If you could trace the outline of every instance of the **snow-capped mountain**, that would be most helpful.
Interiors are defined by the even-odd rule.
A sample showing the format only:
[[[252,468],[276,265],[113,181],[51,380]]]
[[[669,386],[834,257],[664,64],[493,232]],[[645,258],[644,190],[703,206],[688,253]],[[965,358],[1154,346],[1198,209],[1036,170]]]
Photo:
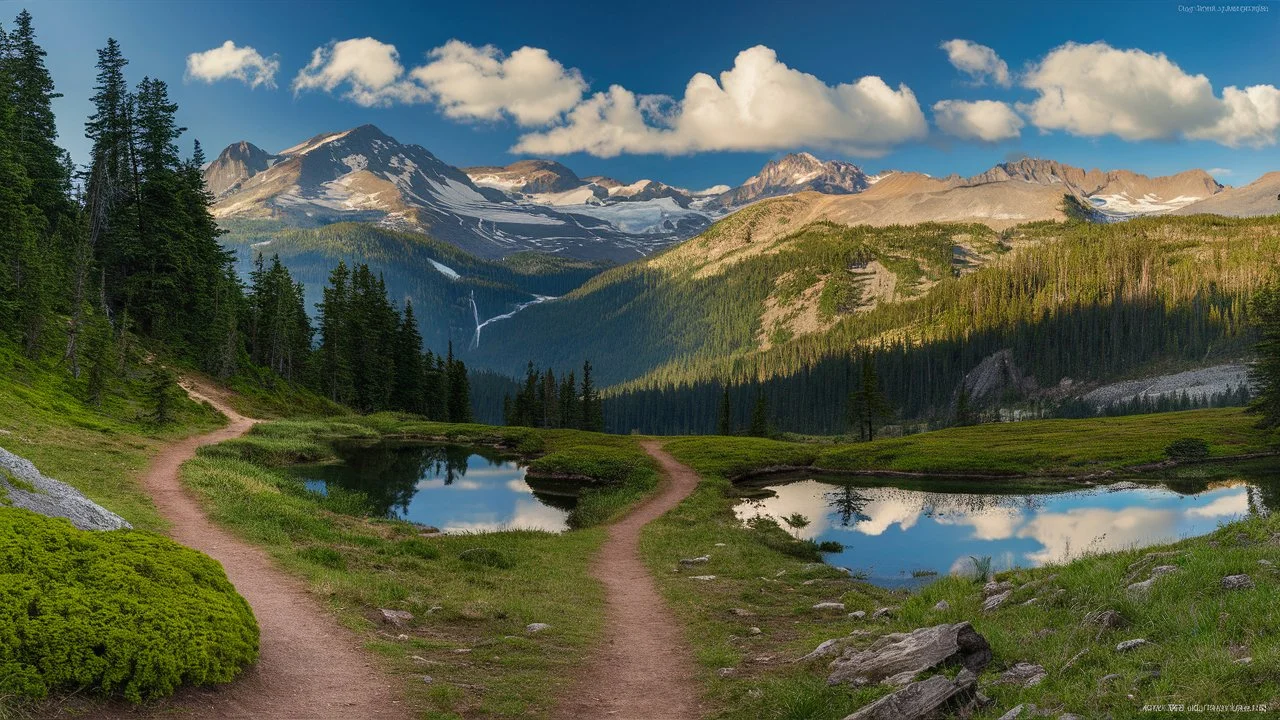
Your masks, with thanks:
[[[734,208],[762,199],[810,190],[833,195],[859,193],[870,185],[869,177],[856,164],[840,161],[823,161],[806,152],[791,154],[766,164],[761,171],[738,187],[720,194],[711,201],[712,207],[725,208]]]
[[[1087,200],[1096,210],[1113,219],[1171,212],[1221,192],[1225,188],[1204,170],[1190,170],[1173,175],[1154,178],[1127,170],[1086,170],[1045,159],[1025,158],[1015,162],[1002,164],[968,179],[964,184],[975,185],[994,182],[1017,181],[1049,186],[1056,185]]]
[[[421,146],[402,144],[370,124],[345,131],[318,135],[272,156],[245,142],[228,147],[205,171],[206,181],[218,199],[213,209],[216,218],[277,218],[296,225],[315,225],[347,220],[373,222],[394,228],[422,232],[483,257],[497,257],[528,250],[558,253],[571,257],[623,261],[639,257],[695,234],[710,221],[700,213],[692,216],[669,199],[649,207],[613,212],[608,205],[565,208],[515,200],[503,190],[477,185],[465,172],[445,163]],[[556,177],[529,178],[525,185],[555,187]],[[529,174],[548,175],[545,163]],[[559,166],[569,179],[573,174]]]

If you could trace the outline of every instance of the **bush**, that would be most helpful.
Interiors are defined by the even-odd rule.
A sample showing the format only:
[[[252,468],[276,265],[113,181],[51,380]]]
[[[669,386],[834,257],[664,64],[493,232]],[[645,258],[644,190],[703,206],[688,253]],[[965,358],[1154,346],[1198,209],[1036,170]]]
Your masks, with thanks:
[[[0,695],[42,697],[57,689],[118,693],[134,703],[171,694],[183,684],[201,685],[228,682],[258,656],[258,628],[250,607],[237,593],[215,560],[155,534],[131,530],[92,532],[75,529],[67,520],[41,516],[24,510],[0,509]]]
[[[1200,459],[1209,456],[1209,446],[1205,440],[1198,438],[1181,438],[1170,443],[1165,449],[1165,455],[1173,459]]]

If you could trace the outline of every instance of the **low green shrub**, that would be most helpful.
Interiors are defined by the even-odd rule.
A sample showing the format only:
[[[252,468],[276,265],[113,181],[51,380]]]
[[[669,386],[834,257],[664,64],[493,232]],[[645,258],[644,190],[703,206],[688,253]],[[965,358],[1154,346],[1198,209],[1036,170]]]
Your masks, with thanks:
[[[1208,457],[1210,453],[1209,445],[1204,439],[1191,437],[1177,439],[1165,447],[1165,454],[1169,457],[1175,459],[1200,459]]]
[[[483,548],[477,547],[462,551],[459,555],[459,559],[466,563],[502,569],[512,568],[516,563],[505,553],[491,548]]]
[[[237,593],[216,561],[159,535],[138,531],[87,532],[76,529],[66,520],[41,516],[24,510],[0,509],[0,695],[43,697],[57,689],[82,690],[121,695],[134,703],[171,694],[181,686],[229,682],[258,656],[258,628],[250,607]]]

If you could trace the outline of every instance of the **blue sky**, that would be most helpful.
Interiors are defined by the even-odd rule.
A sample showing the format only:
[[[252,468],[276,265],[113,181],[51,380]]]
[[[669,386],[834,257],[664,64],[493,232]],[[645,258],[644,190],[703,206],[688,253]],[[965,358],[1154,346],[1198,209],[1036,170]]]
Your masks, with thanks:
[[[551,153],[582,175],[607,174],[625,181],[648,177],[687,187],[740,183],[768,159],[805,148],[822,157],[848,159],[867,168],[972,174],[1019,155],[1050,157],[1073,165],[1164,174],[1194,167],[1228,169],[1218,180],[1240,185],[1280,166],[1276,116],[1280,114],[1280,3],[1258,3],[1265,12],[1189,12],[1178,2],[974,3],[615,3],[231,2],[93,2],[0,2],[5,18],[30,8],[62,98],[57,106],[63,143],[82,162],[88,149],[81,133],[93,84],[95,50],[113,35],[129,59],[131,81],[150,75],[169,82],[182,122],[212,153],[243,138],[273,152],[317,133],[371,122],[402,141],[423,145],[452,165],[504,164],[522,156]],[[576,90],[552,108],[503,105],[502,92],[519,94],[523,86],[509,75],[481,111],[443,60],[488,57],[500,63],[525,46],[545,51],[532,59],[564,72],[551,87]],[[405,75],[378,91],[372,107],[350,99],[353,87],[336,66],[313,66],[311,87],[294,90],[294,80],[321,47],[326,63],[343,55],[332,43],[370,37],[374,48],[394,46]],[[708,73],[718,84],[744,51],[759,46],[755,62],[786,83],[762,108],[782,115],[770,128],[753,125],[762,107],[735,114],[733,97],[715,88],[696,114],[684,91],[695,73]],[[228,40],[278,63],[273,88],[229,78],[209,82],[187,77],[187,56],[219,47]],[[616,84],[630,93],[601,99],[625,110],[631,94],[672,96],[619,142],[609,115],[591,115],[576,124],[570,115]],[[971,48],[989,48],[1009,68],[1008,88],[992,73],[967,74],[939,45],[957,38]],[[946,99],[976,122],[942,125],[935,104]],[[413,81],[413,71],[434,62],[436,81]],[[1224,103],[1225,87],[1259,87]],[[815,116],[826,118],[806,131],[793,130]],[[1036,102],[1046,96],[1067,98],[1057,107]],[[455,53],[428,56],[453,39]],[[996,141],[973,140],[979,126]],[[883,86],[858,82],[869,75],[883,79]],[[969,115],[975,101],[991,112]],[[1114,86],[1095,78],[1128,77]],[[1058,53],[1067,42],[1088,47]],[[910,117],[891,114],[916,105]],[[521,142],[533,152],[510,153]],[[832,89],[858,83],[858,92]],[[809,108],[826,97],[833,106]],[[689,128],[665,132],[687,119]]]

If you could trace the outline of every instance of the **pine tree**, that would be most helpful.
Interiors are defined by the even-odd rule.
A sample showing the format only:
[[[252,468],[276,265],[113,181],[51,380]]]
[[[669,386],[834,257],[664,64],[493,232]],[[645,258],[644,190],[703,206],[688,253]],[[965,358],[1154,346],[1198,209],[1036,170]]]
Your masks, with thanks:
[[[426,414],[425,377],[423,366],[422,341],[411,302],[406,300],[401,322],[395,341],[393,403],[399,409],[418,414]]]
[[[575,374],[571,371],[563,377],[559,392],[561,427],[569,429],[581,429],[581,406]]]
[[[170,423],[173,419],[174,401],[172,388],[176,380],[172,371],[167,368],[158,365],[152,368],[148,381],[148,395],[151,405],[150,419],[157,424],[162,425]]]
[[[892,409],[881,387],[874,362],[869,356],[864,356],[861,363],[860,380],[849,398],[849,423],[858,429],[859,438],[866,441],[874,440],[876,433],[885,421],[891,417]]]
[[[724,387],[720,404],[718,426],[717,431],[719,435],[728,436],[733,434],[733,424],[729,390],[728,387]]]
[[[581,412],[580,427],[584,430],[599,432],[604,432],[604,422],[600,398],[592,377],[592,367],[590,361],[584,361],[581,391]]]
[[[1260,426],[1269,428],[1280,427],[1280,284],[1274,284],[1259,291],[1253,299],[1252,312],[1259,326],[1260,338],[1257,347],[1257,358],[1251,370],[1251,379],[1259,387],[1251,409],[1261,415]]]
[[[767,400],[763,390],[758,388],[752,412],[748,434],[754,437],[768,437],[769,433],[768,410]]]

